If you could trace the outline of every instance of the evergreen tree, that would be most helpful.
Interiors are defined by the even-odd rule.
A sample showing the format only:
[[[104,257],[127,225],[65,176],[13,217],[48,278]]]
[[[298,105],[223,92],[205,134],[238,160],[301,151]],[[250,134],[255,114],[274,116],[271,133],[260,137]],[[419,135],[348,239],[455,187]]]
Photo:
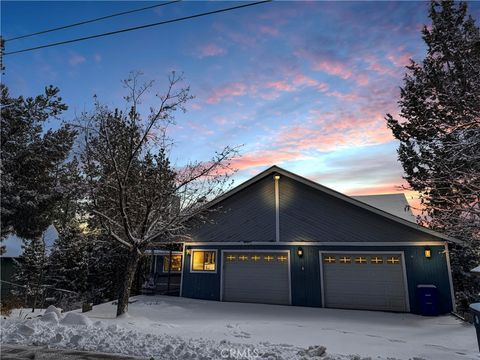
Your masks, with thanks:
[[[464,246],[453,245],[451,249],[452,266],[457,302],[461,311],[465,310],[468,303],[474,301],[479,292],[479,281],[468,272],[480,263],[480,39],[480,31],[472,17],[467,15],[467,4],[449,1],[430,3],[429,16],[432,21],[431,27],[424,26],[422,32],[427,48],[427,54],[421,64],[411,60],[401,89],[400,110],[400,119],[394,119],[389,113],[386,118],[389,127],[400,142],[398,153],[405,172],[405,177],[412,189],[419,192],[423,210],[421,218],[423,224],[464,241]]]
[[[67,126],[63,126],[56,130],[44,130],[43,125],[47,120],[58,117],[67,107],[59,96],[59,88],[49,87],[45,88],[45,93],[34,98],[11,97],[6,86],[0,85],[1,124],[0,128],[1,142],[1,164],[0,162],[2,199],[1,206],[1,238],[13,232],[20,237],[27,239],[38,239],[52,222],[52,213],[61,194],[57,185],[57,176],[65,161],[72,147],[76,133]]]
[[[68,226],[65,226],[59,234],[48,260],[48,270],[47,283],[57,289],[73,291],[78,294],[77,299],[78,301],[88,289],[88,245],[86,237],[82,231],[81,224],[73,220]],[[57,299],[62,297],[62,292],[57,290],[53,292]]]
[[[38,306],[42,295],[43,295],[47,261],[44,239],[39,237],[31,240],[27,240],[26,244],[22,245],[23,252],[16,265],[16,273],[13,280],[18,284],[24,286],[24,291],[21,295],[26,295],[27,299],[32,305],[32,311]]]

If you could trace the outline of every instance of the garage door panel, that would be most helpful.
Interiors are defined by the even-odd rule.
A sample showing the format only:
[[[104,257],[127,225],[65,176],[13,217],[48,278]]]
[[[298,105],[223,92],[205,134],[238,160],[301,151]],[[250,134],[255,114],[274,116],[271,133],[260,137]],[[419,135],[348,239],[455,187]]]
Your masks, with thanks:
[[[233,253],[225,252],[223,256],[223,301],[230,301],[281,304],[289,304],[290,300],[289,274],[288,257],[285,252],[251,253]]]
[[[364,254],[329,254],[322,254],[323,286],[325,305],[327,307],[354,309],[397,311],[407,311],[407,302],[405,292],[404,273],[400,255],[395,253],[389,254],[368,253]],[[362,263],[355,263],[355,259],[361,258]],[[339,262],[343,257],[343,263]],[[381,263],[372,262],[377,261]]]

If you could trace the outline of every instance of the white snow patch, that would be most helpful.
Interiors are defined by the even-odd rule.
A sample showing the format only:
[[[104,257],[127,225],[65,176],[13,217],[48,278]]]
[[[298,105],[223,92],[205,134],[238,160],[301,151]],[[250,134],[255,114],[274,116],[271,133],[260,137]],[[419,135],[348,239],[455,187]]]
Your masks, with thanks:
[[[72,312],[66,313],[64,318],[60,320],[60,323],[64,325],[83,325],[88,326],[92,325],[92,321],[86,316],[82,314]]]
[[[57,313],[53,312],[48,312],[50,313],[45,312],[45,313],[40,319],[41,321],[48,322],[58,323],[59,321],[59,317],[58,319]]]
[[[62,313],[62,309],[58,308],[53,305],[49,305],[45,311],[45,314],[51,313],[52,312],[56,314],[58,319],[59,318],[60,318]]]
[[[302,359],[345,360],[370,358],[376,360],[412,359],[459,360],[479,359],[474,327],[451,316],[424,317],[407,314],[252,304],[228,303],[159,296],[138,296],[136,302],[129,305],[129,315],[119,319],[115,317],[116,307],[110,303],[95,306],[92,311],[81,315],[79,310],[61,316],[59,323],[43,321],[39,318],[28,320],[16,317],[9,318],[2,322],[1,333],[3,343],[47,345],[53,347],[123,354],[127,355],[177,360],[200,359]],[[90,320],[88,326],[76,326],[86,317]],[[72,319],[73,325],[65,322],[66,317]]]

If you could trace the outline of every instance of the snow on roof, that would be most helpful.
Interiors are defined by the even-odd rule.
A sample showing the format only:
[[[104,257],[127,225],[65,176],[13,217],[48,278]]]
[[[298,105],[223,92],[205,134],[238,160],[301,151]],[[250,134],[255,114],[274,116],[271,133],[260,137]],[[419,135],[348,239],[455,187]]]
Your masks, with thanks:
[[[480,265],[471,270],[471,272],[475,273],[479,273],[480,275]]]
[[[402,218],[411,222],[416,223],[416,219],[411,210],[408,206],[408,201],[403,193],[394,193],[390,194],[370,195],[352,196],[352,198],[384,211],[396,216]]]
[[[4,239],[0,244],[6,246],[6,252],[0,256],[3,257],[18,257],[22,254],[23,250],[22,251],[22,246],[24,242],[22,238],[20,238],[15,235],[10,235]],[[54,226],[50,225],[44,233],[46,250],[48,254],[51,249],[55,241],[58,237],[58,233]]]

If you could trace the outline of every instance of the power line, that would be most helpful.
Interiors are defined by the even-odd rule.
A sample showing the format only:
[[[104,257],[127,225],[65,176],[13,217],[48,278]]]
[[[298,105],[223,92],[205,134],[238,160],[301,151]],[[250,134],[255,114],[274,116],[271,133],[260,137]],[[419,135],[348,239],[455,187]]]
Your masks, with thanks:
[[[176,1],[171,1],[164,3],[153,5],[146,7],[131,10],[117,13],[97,18],[83,21],[63,26],[45,30],[37,32],[6,39],[3,41],[7,42],[25,38],[33,36],[47,33],[65,29],[86,24],[119,16],[151,9],[153,8],[165,6],[174,3],[182,1],[180,0],[174,0]]]
[[[24,49],[19,50],[10,52],[4,53],[5,56],[20,53],[51,47],[65,44],[87,40],[131,31],[167,24],[186,20],[205,16],[229,11],[261,4],[273,1],[274,0],[264,0],[251,3],[216,10],[192,15],[159,22],[138,26],[94,35],[63,41],[48,44]]]

